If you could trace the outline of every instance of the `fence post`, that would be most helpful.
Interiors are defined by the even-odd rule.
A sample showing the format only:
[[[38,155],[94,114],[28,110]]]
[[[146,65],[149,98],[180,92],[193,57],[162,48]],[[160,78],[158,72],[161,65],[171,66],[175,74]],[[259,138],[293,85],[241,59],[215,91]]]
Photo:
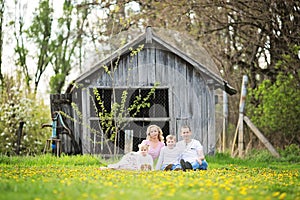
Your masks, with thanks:
[[[21,121],[19,124],[19,127],[17,131],[17,140],[16,144],[17,142],[16,150],[16,154],[19,155],[20,153],[21,139],[23,127],[25,123],[26,122]]]
[[[222,145],[222,150],[223,154],[225,152],[226,140],[227,127],[228,117],[228,97],[226,92],[224,90],[223,92],[223,128]]]
[[[241,95],[239,109],[239,127],[238,143],[238,147],[239,157],[243,157],[244,153],[244,138],[243,125],[244,113],[247,90],[248,78],[245,74],[243,77],[243,79],[241,91]]]

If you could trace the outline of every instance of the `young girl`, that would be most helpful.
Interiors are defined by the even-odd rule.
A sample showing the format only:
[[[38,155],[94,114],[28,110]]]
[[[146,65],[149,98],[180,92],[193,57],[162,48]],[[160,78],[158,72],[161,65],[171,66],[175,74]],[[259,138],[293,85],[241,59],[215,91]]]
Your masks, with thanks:
[[[139,151],[137,152],[131,152],[123,156],[123,158],[117,163],[113,164],[109,164],[107,167],[108,169],[123,170],[153,170],[153,161],[152,157],[148,154],[148,149],[149,149],[148,145],[142,144],[140,144],[139,147]]]
[[[138,168],[145,171],[152,170],[153,170],[153,161],[152,157],[148,154],[149,148],[149,146],[144,144],[140,144],[139,146],[139,150],[140,154],[138,156],[138,161],[137,159],[138,164]]]
[[[156,170],[181,170],[181,167],[179,163],[180,154],[180,150],[175,146],[176,142],[176,137],[173,135],[168,135],[166,138],[166,142],[167,146],[162,148],[156,165]]]
[[[148,153],[152,156],[153,160],[157,159],[160,153],[161,148],[165,146],[163,140],[164,140],[163,135],[163,133],[160,127],[156,125],[150,125],[147,129],[147,136],[146,140],[144,140],[143,139],[142,144],[145,144],[149,146],[149,150]]]

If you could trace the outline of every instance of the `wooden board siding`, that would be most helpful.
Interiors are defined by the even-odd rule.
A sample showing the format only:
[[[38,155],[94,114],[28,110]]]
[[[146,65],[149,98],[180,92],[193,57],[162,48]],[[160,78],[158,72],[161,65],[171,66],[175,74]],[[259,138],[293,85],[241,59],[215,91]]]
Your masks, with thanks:
[[[82,100],[81,98],[82,104],[82,122],[83,126],[81,126],[82,128],[82,148],[83,154],[89,153],[90,151],[90,135],[91,135],[87,125],[90,125],[89,119],[90,115],[89,108],[88,110],[89,104],[88,90],[82,90]]]
[[[223,80],[218,72],[218,70],[206,51],[196,42],[185,36],[175,31],[152,29],[148,26],[145,33],[140,35],[130,42],[119,48],[104,60],[98,62],[74,81],[82,86],[71,90],[72,101],[77,105],[80,114],[73,108],[73,117],[76,122],[69,125],[73,130],[77,142],[80,143],[84,153],[99,154],[110,154],[104,143],[94,145],[93,141],[97,141],[102,139],[90,132],[90,128],[95,128],[100,133],[99,120],[93,106],[94,95],[92,91],[94,87],[105,93],[103,96],[110,102],[112,84],[119,92],[127,88],[129,92],[128,97],[130,98],[138,91],[143,93],[151,88],[158,81],[160,85],[156,94],[161,97],[162,105],[154,99],[148,114],[143,114],[141,118],[134,118],[124,130],[131,131],[136,126],[133,132],[133,141],[136,146],[140,139],[146,136],[146,128],[151,123],[156,123],[164,129],[164,135],[171,133],[176,135],[179,141],[180,127],[187,123],[192,129],[194,138],[199,140],[203,144],[205,153],[208,153],[214,149],[216,141],[215,108],[215,90],[223,85]],[[168,117],[160,116],[160,113],[154,110],[159,110],[160,105],[167,106],[166,110]],[[114,84],[111,78],[105,71],[103,66],[107,66],[109,69],[114,68]],[[144,45],[143,49],[135,56],[130,55],[130,48],[137,49],[140,45]],[[64,138],[64,151],[70,151],[71,145],[68,138]],[[113,150],[113,144],[106,144],[109,149]],[[150,110],[155,117],[150,117]],[[134,146],[133,150],[138,150]]]
[[[210,92],[207,86],[206,78],[189,63],[163,47],[159,47],[154,45],[145,45],[144,49],[139,52],[137,56],[132,56],[128,53],[120,56],[115,74],[115,85],[118,87],[136,87],[149,86],[159,81],[161,87],[165,87],[169,89],[169,107],[171,121],[169,123],[171,133],[176,134],[179,140],[180,126],[186,124],[190,125],[196,139],[200,140],[204,147],[205,152],[207,153],[210,145],[215,144],[214,127],[214,94]],[[95,73],[88,77],[90,83],[86,82],[85,85],[90,88],[97,87],[112,87],[111,78],[99,67],[99,72]],[[91,110],[89,96],[86,90],[82,90],[80,95],[82,100],[77,102],[82,105],[82,110],[85,122],[91,124],[93,120],[90,119],[95,113]],[[97,150],[91,143],[90,139],[93,139],[88,129],[82,126],[81,127],[82,132],[81,136],[83,145],[83,153],[92,152]],[[79,135],[78,126],[75,134]]]
[[[79,141],[79,137],[76,134],[74,130],[74,125],[72,119],[74,116],[73,110],[71,105],[72,99],[72,95],[70,94],[50,94],[51,110],[52,120],[56,119],[57,121],[57,125],[56,134],[59,140],[60,139],[61,139],[62,151],[63,152],[67,154],[80,153],[81,150],[79,146],[75,141]],[[49,131],[49,138],[50,138],[52,134],[50,133],[53,131]]]
[[[139,85],[146,85],[147,81],[148,68],[147,64],[147,53],[145,49],[144,49],[137,55],[138,61],[137,65],[138,67],[138,71],[137,76],[133,77],[137,80]]]
[[[149,65],[148,67],[148,71],[147,76],[148,74],[147,81],[147,85],[149,85],[150,83],[150,85],[155,83],[158,78],[159,81],[158,76],[156,79],[156,63],[155,54],[156,50],[153,48],[146,48],[147,56],[147,63],[145,63]]]
[[[209,153],[214,153],[216,146],[216,132],[215,123],[216,119],[215,116],[215,91],[213,87],[213,85],[210,91],[209,90],[210,95],[209,97],[211,102],[208,107],[209,107],[208,113],[209,113],[208,131],[208,143],[206,152]]]
[[[78,110],[82,111],[81,94],[82,94],[81,91],[82,90],[75,88],[72,94],[72,101],[78,108]],[[73,127],[73,132],[76,140],[80,145],[82,142],[81,140],[82,136],[82,128],[80,124],[78,123],[72,123]],[[75,122],[79,122],[82,120],[79,117],[78,112],[73,110],[73,117]],[[69,145],[71,144],[67,144],[65,145]]]

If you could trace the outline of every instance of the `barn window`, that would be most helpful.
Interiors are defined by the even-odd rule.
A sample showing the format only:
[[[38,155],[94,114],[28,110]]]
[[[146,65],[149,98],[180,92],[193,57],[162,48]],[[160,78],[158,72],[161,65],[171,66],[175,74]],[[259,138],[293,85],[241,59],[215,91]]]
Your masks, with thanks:
[[[120,132],[118,140],[118,144],[119,148],[123,150],[127,148],[125,140],[129,133],[132,138],[131,150],[137,151],[138,150],[137,146],[142,140],[146,138],[146,129],[148,125],[152,124],[156,124],[162,127],[164,133],[169,133],[169,122],[170,118],[169,113],[169,92],[168,88],[156,88],[154,93],[147,102],[151,105],[149,107],[141,108],[139,112],[136,112],[136,110],[131,111],[127,117],[126,115],[125,121]],[[120,103],[124,89],[128,92],[125,105],[127,109],[131,105],[132,105],[137,96],[141,96],[142,99],[146,97],[149,93],[152,87],[147,87],[143,88],[131,88],[127,89],[121,88],[115,88],[115,94],[116,102]],[[111,108],[113,103],[113,92],[112,88],[97,88],[98,93],[107,112],[111,112]],[[91,120],[100,122],[98,117],[101,110],[100,103],[95,96],[92,98],[91,107]],[[90,93],[93,93],[92,88]]]

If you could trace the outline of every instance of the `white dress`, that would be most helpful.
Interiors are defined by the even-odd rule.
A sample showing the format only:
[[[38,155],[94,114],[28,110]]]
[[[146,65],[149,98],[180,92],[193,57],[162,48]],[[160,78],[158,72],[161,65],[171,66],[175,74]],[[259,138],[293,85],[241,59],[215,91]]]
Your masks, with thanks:
[[[148,154],[146,156],[142,156],[140,152],[132,152],[125,154],[119,162],[114,164],[110,164],[109,163],[108,168],[112,169],[116,169],[133,170],[140,170],[142,165],[147,165],[151,166],[151,171],[153,168],[153,161],[152,157]]]

